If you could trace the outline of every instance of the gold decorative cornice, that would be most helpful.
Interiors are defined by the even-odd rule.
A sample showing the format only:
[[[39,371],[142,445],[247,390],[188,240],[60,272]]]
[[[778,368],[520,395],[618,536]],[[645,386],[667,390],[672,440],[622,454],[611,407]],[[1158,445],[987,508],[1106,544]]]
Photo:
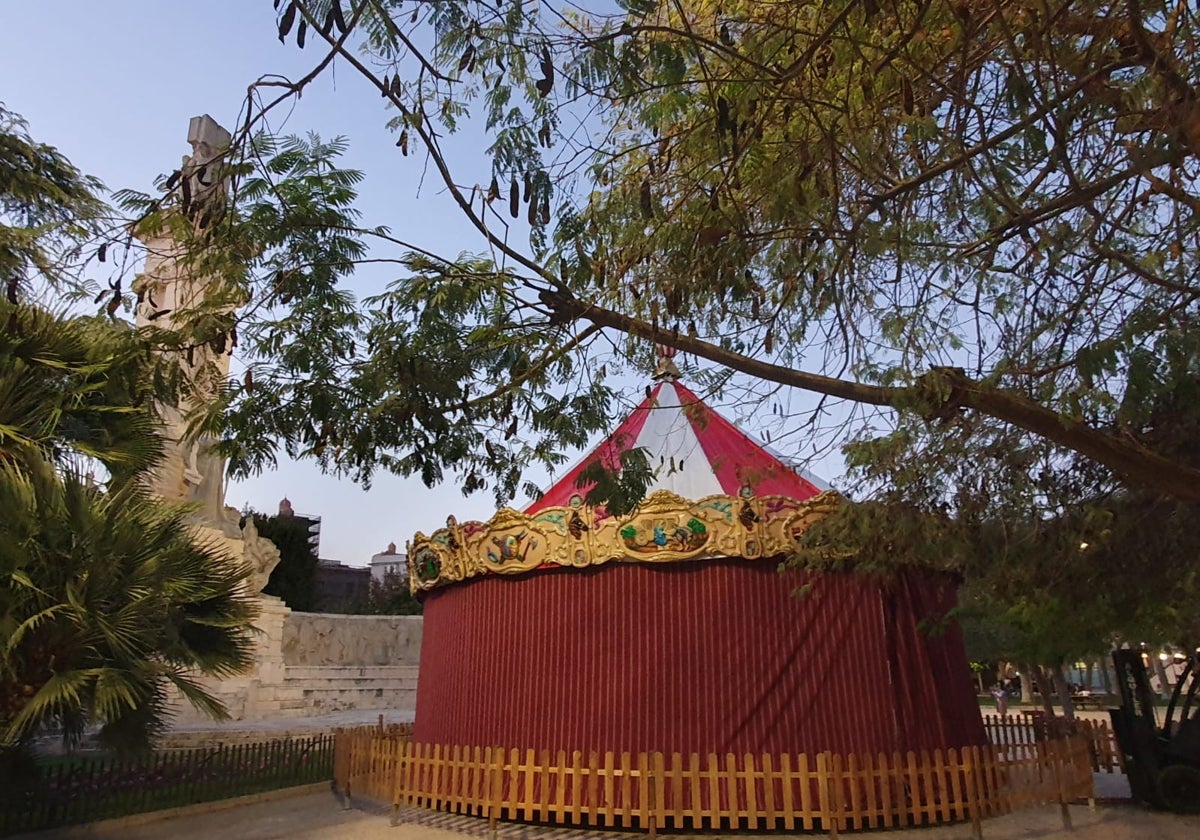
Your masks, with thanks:
[[[790,553],[799,534],[841,502],[841,496],[831,490],[803,502],[783,496],[740,496],[714,495],[693,502],[668,491],[657,491],[648,496],[635,511],[624,517],[612,517],[574,497],[570,506],[548,508],[531,515],[508,509],[502,509],[485,523],[476,521],[460,523],[451,515],[446,526],[427,536],[419,531],[407,545],[411,589],[415,593],[489,574],[513,575],[550,567],[588,567],[613,562],[662,563],[720,558],[758,559]]]

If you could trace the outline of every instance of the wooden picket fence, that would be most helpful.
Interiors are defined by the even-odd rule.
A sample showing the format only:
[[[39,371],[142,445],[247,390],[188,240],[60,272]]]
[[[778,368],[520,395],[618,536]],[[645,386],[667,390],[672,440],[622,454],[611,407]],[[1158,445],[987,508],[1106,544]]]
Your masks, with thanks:
[[[379,725],[336,729],[333,774],[335,784],[346,794],[360,795],[374,799],[391,801],[394,787],[395,766],[391,758],[411,742],[413,727],[412,723],[384,725],[381,714]]]
[[[323,734],[313,737],[162,751],[145,755],[121,756],[85,753],[43,760],[18,777],[0,780],[0,837],[113,818],[331,780],[335,756],[345,751],[345,743]]]
[[[1010,714],[1002,717],[994,714],[982,716],[990,744],[997,746],[1025,745],[1072,736],[1086,738],[1089,744],[1093,772],[1125,773],[1122,755],[1108,721],[1081,719],[1070,721],[1060,718],[1050,718],[1040,712]]]
[[[660,829],[746,828],[823,830],[835,835],[841,830],[906,826],[970,820],[978,831],[982,818],[1033,805],[1059,803],[1067,823],[1066,802],[1092,798],[1092,761],[1089,741],[1081,735],[1024,744],[874,755],[719,755],[549,751],[414,744],[408,732],[371,729],[340,731],[334,781],[344,793],[422,808],[506,820],[642,829],[654,834]]]

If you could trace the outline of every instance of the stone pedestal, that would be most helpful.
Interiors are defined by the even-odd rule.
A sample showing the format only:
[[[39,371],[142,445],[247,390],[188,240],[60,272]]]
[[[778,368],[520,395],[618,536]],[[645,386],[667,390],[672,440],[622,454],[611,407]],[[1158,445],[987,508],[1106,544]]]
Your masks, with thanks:
[[[283,654],[284,624],[291,610],[279,597],[259,593],[259,614],[254,623],[260,634],[256,640],[255,658],[257,663],[255,671],[259,679],[266,683],[282,682],[285,677],[285,668]]]
[[[268,716],[281,710],[280,703],[284,698],[279,694],[287,678],[283,655],[284,622],[291,611],[279,597],[260,594],[258,599],[260,611],[254,625],[259,633],[255,643],[255,667],[246,677],[248,683],[240,719]]]
[[[224,703],[232,720],[247,722],[317,716],[351,710],[410,711],[415,708],[422,620],[419,616],[348,616],[293,613],[279,598],[259,595],[253,669],[245,674],[221,680],[201,679],[202,685]],[[175,698],[176,724],[184,729],[208,721],[181,698]]]
[[[197,541],[234,562],[246,563],[253,572],[245,584],[258,606],[252,655],[253,665],[247,673],[223,679],[200,678],[201,685],[224,704],[233,721],[260,721],[279,718],[292,718],[361,709],[410,710],[414,708],[422,620],[418,617],[291,614],[291,609],[278,597],[260,594],[280,556],[270,541],[258,536],[250,519],[239,531],[237,512],[226,507],[220,521],[206,520],[192,525]],[[183,697],[171,698],[177,727],[208,723]]]
[[[283,630],[285,621],[291,610],[278,597],[261,595],[258,598],[259,614],[254,623],[257,633],[254,643],[253,659],[255,663],[247,673],[222,679],[200,678],[202,686],[220,700],[233,720],[271,716],[279,711],[278,694],[286,679],[286,670],[283,659]],[[175,696],[172,703],[176,721],[186,723],[208,720],[206,716],[196,710],[184,698]]]

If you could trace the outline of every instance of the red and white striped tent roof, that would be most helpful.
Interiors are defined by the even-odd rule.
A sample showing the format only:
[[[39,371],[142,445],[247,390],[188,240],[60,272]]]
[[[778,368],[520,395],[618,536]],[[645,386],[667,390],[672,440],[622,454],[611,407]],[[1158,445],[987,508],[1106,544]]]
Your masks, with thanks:
[[[656,475],[647,492],[667,490],[694,501],[715,494],[739,495],[747,485],[755,496],[781,495],[802,501],[830,488],[823,480],[784,462],[779,454],[750,437],[704,403],[697,395],[669,375],[655,384],[648,395],[608,438],[587,455],[525,510],[529,515],[549,507],[569,505],[572,496],[585,494],[588,488],[577,486],[577,478],[587,465],[599,458],[610,468],[619,463],[620,453],[638,447],[646,448]]]

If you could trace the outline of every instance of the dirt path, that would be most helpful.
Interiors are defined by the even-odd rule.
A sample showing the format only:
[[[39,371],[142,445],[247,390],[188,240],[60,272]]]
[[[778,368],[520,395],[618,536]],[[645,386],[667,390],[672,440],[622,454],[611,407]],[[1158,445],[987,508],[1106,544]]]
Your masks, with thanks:
[[[488,837],[486,820],[418,810],[402,811],[399,825],[392,826],[386,809],[366,806],[345,811],[331,794],[322,793],[277,800],[135,826],[116,824],[79,827],[29,836],[45,840],[52,838],[93,838],[97,840],[319,840],[456,840]],[[985,821],[982,834],[986,840],[1014,840],[1030,838],[1049,840],[1195,840],[1200,836],[1200,817],[1183,817],[1153,813],[1135,806],[1101,806],[1090,812],[1086,806],[1071,806],[1075,832],[1064,832],[1057,808],[1036,809]],[[554,828],[501,823],[495,840],[615,840],[645,837],[645,833]],[[863,840],[874,838],[925,840],[968,840],[970,833],[968,824],[897,831],[843,832],[843,836]],[[692,836],[697,840],[717,840],[731,832],[714,833]],[[688,835],[668,835],[671,840],[692,840]],[[739,832],[736,836],[745,839],[749,832]]]

